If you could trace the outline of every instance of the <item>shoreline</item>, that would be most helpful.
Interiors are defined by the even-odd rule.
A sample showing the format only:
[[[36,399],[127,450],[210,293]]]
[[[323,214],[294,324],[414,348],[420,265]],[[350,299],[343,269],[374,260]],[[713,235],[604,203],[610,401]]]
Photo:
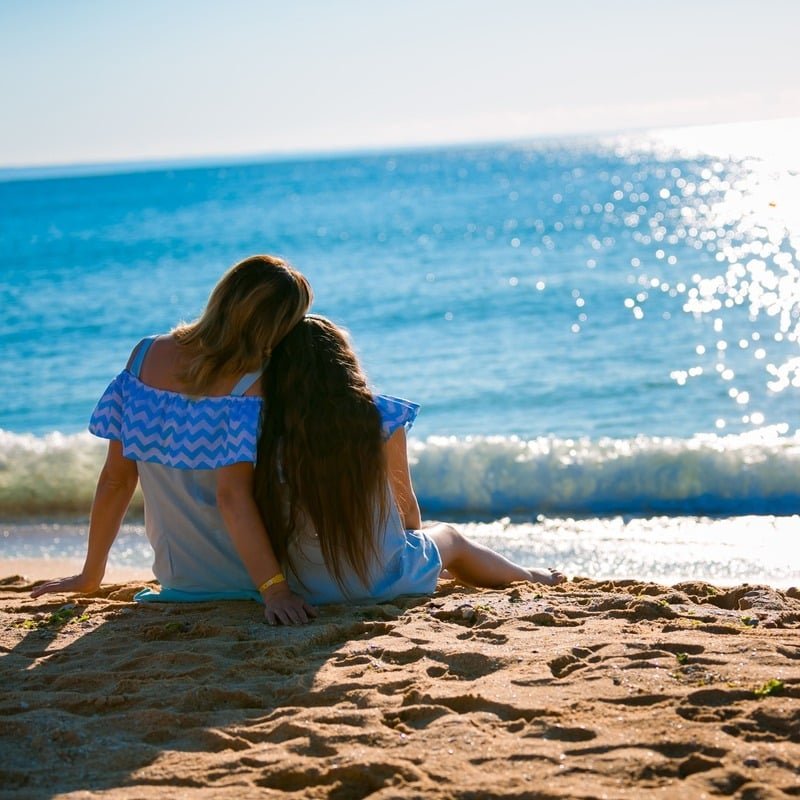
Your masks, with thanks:
[[[2,572],[7,576],[19,577],[27,581],[36,582],[69,576],[80,573],[84,562],[83,558],[57,557],[13,557],[2,559]],[[131,566],[109,562],[102,585],[136,582],[149,582],[155,580],[151,569],[137,566]]]
[[[0,559],[1,574],[8,580],[13,578],[33,585],[42,581],[65,577],[80,573],[83,566],[83,558],[60,556],[53,557],[44,556],[40,557],[13,557]],[[116,562],[111,558],[107,567],[100,591],[105,591],[108,587],[120,584],[135,584],[157,583],[149,566],[133,565]],[[751,581],[737,582],[716,581],[711,585],[724,592],[743,586],[760,586],[779,592],[794,593],[799,587],[787,583]],[[626,576],[612,576],[593,579],[597,584],[611,583],[620,585],[635,584],[671,585],[682,581],[669,581],[665,584],[645,579],[639,580]],[[705,583],[696,579],[688,579],[682,582]],[[447,581],[443,578],[439,582],[440,587],[446,585]]]
[[[739,798],[773,798],[800,794],[800,591],[751,586],[722,590],[697,580],[670,587],[638,581],[574,581],[555,588],[521,583],[504,590],[471,590],[445,582],[434,597],[398,599],[395,603],[324,607],[315,623],[297,628],[267,627],[255,603],[134,604],[135,583],[108,585],[92,596],[28,598],[31,583],[13,576],[0,581],[4,695],[0,705],[6,724],[0,736],[4,797],[15,800],[57,797],[78,800],[96,792],[116,800],[161,798],[171,786],[188,798],[323,798],[591,797],[638,798],[657,792],[682,798],[722,794]]]
[[[726,588],[744,583],[768,585],[782,590],[800,586],[800,539],[797,534],[800,517],[755,516],[712,519],[707,517],[609,517],[584,518],[539,518],[527,521],[513,521],[508,517],[488,522],[462,522],[457,524],[465,535],[526,566],[557,567],[568,575],[588,575],[597,580],[624,580],[632,578],[669,585],[688,580],[704,580]],[[24,524],[4,523],[0,528],[0,574],[20,574],[32,579],[50,578],[80,572],[86,550],[87,526],[74,520],[51,524],[41,521]],[[151,567],[153,555],[142,525],[130,519],[124,523],[110,553],[106,582],[152,579]]]

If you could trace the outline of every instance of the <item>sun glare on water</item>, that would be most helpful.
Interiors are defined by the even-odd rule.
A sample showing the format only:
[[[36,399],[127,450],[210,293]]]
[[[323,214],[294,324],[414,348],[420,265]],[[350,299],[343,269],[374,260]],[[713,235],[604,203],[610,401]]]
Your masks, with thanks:
[[[651,238],[664,246],[655,254],[671,264],[670,245],[688,244],[713,254],[719,269],[695,273],[687,283],[662,283],[660,287],[683,295],[683,311],[710,322],[713,340],[697,342],[698,363],[673,370],[671,377],[681,385],[708,372],[710,355],[717,378],[727,386],[728,396],[742,412],[741,422],[758,427],[765,422],[765,414],[754,405],[758,400],[752,387],[737,386],[736,360],[753,359],[757,371],[764,370],[764,395],[800,390],[800,168],[800,119],[653,131],[643,135],[620,137],[613,145],[620,156],[634,158],[642,152],[659,159],[689,162],[694,169],[667,171],[659,197],[675,226],[670,236],[660,224],[651,225]],[[726,419],[720,416],[715,427],[721,432],[726,426]]]

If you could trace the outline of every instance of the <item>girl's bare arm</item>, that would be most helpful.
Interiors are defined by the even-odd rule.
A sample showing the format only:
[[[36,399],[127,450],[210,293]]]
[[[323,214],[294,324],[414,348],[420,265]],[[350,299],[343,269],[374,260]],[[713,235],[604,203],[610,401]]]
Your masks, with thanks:
[[[385,448],[389,481],[405,529],[421,529],[421,517],[419,505],[413,488],[408,461],[406,436],[405,429],[401,427],[393,433],[386,443]]]

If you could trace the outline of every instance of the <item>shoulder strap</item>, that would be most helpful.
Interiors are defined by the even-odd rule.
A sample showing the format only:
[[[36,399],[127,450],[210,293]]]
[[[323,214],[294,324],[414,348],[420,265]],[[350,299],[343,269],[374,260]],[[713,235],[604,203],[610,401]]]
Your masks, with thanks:
[[[128,370],[138,379],[146,355],[150,347],[158,336],[156,335],[152,335],[141,340],[137,347],[135,355]]]
[[[265,368],[263,367],[256,371],[248,373],[242,376],[231,392],[231,396],[241,396],[245,394],[261,376]]]

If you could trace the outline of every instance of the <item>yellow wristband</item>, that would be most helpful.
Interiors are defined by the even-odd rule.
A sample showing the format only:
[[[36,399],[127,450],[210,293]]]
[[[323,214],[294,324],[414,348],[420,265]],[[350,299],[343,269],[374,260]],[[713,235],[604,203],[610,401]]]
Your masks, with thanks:
[[[258,588],[258,592],[263,592],[273,586],[286,580],[285,576],[281,573],[279,573],[271,578],[263,582]]]

